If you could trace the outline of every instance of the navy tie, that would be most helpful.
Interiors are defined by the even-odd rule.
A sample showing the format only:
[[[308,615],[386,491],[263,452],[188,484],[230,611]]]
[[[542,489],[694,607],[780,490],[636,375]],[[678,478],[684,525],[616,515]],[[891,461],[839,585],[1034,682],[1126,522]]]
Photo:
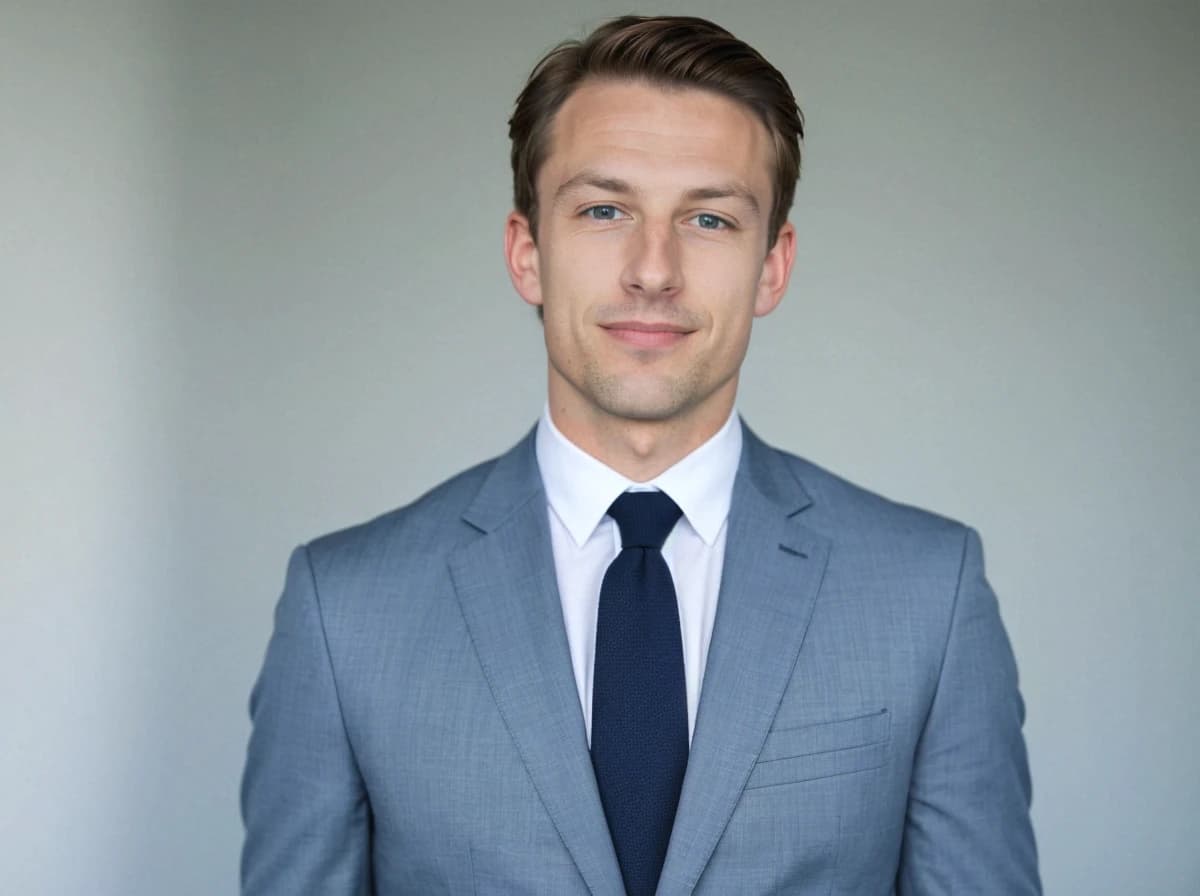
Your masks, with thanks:
[[[663,492],[627,492],[618,497],[607,512],[621,528],[622,550],[606,571],[601,588],[597,621],[593,685],[591,751],[599,792],[628,896],[651,896],[655,892],[668,846],[688,757],[688,720],[681,635],[675,588],[660,548],[681,514],[679,507]]]

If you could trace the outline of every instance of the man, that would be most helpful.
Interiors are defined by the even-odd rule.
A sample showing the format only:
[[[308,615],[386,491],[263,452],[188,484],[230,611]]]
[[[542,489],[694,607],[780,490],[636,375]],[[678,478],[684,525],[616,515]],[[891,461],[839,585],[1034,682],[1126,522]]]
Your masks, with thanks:
[[[785,79],[750,47],[698,18],[622,18],[553,51],[534,70],[511,119],[516,208],[506,221],[505,254],[516,291],[543,315],[548,361],[548,405],[535,431],[507,454],[457,476],[409,506],[294,552],[266,660],[252,698],[253,729],[243,787],[245,894],[471,893],[618,894],[1020,894],[1040,892],[1029,812],[1030,788],[1015,667],[973,531],[922,511],[893,504],[760,442],[734,415],[735,392],[753,318],[769,314],[784,295],[793,262],[796,234],[786,219],[798,173],[801,118]]]

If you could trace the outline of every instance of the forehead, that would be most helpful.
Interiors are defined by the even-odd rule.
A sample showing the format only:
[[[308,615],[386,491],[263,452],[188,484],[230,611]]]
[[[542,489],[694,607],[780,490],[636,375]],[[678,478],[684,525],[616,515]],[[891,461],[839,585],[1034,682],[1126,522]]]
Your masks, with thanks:
[[[601,170],[645,188],[694,188],[698,181],[739,181],[748,185],[765,203],[769,201],[773,152],[768,130],[751,110],[736,101],[711,91],[688,87],[662,86],[634,81],[598,80],[585,82],[563,103],[551,127],[547,156],[538,175],[539,192],[551,191],[583,169]]]

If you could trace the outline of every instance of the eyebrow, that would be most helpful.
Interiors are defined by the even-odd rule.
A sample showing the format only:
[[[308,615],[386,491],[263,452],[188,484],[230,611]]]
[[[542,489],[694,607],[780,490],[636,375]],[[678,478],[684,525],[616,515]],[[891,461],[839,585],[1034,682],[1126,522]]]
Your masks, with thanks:
[[[607,192],[625,195],[632,195],[637,192],[629,183],[620,179],[603,175],[591,170],[584,170],[570,178],[557,188],[554,198],[555,203],[565,195],[584,187],[591,187]]]
[[[639,191],[626,181],[591,170],[584,170],[570,178],[558,187],[554,196],[554,202],[558,202],[562,197],[583,187],[589,187],[620,195],[636,195]],[[759,200],[748,187],[738,182],[730,182],[694,188],[685,192],[684,197],[689,201],[734,198],[743,201],[757,216],[760,212]]]
[[[738,183],[724,184],[698,188],[689,191],[684,195],[689,201],[731,198],[740,199],[748,205],[756,215],[760,212],[759,204],[755,195],[746,187]]]

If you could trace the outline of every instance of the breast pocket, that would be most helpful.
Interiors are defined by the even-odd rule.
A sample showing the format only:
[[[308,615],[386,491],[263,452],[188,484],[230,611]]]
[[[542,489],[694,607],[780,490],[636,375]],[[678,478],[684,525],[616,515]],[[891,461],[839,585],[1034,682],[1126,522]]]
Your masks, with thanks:
[[[746,786],[747,790],[793,783],[878,768],[884,764],[890,735],[890,716],[887,709],[840,720],[770,731]]]

